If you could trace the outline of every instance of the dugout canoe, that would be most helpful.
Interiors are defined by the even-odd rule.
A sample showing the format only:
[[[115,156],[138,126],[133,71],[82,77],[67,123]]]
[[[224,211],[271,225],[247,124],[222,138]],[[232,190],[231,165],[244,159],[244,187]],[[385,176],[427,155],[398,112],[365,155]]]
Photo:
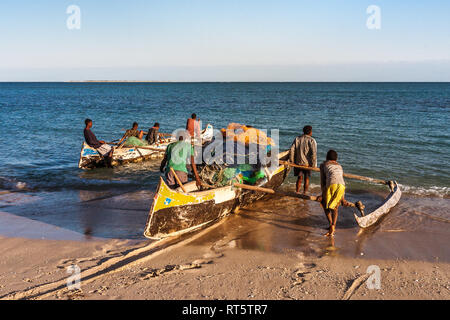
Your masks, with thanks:
[[[396,181],[387,181],[385,184],[389,186],[390,192],[381,205],[375,210],[370,213],[360,217],[354,213],[354,217],[360,228],[367,228],[377,223],[381,217],[388,213],[394,206],[396,206],[400,199],[402,194],[401,190]]]
[[[145,237],[156,240],[189,232],[210,224],[223,218],[233,212],[236,208],[248,205],[266,195],[264,193],[228,186],[202,191],[198,191],[195,181],[190,182],[183,185],[187,192],[185,194],[180,188],[172,189],[168,187],[163,178],[160,178],[159,184],[157,188],[147,221],[144,233]],[[287,176],[290,169],[288,166],[279,165],[274,168],[266,168],[266,179],[259,186],[274,189],[278,188],[284,181]],[[288,150],[279,154],[279,159],[286,159],[288,156]]]
[[[118,166],[128,163],[159,159],[163,158],[166,149],[169,144],[177,141],[172,137],[159,139],[159,142],[151,145],[140,147],[126,147],[116,148],[113,155],[112,166]],[[96,149],[91,147],[84,142],[83,143],[80,154],[78,166],[81,169],[91,169],[106,166],[105,162]],[[201,134],[202,141],[210,141],[213,135],[213,125],[208,124]]]
[[[168,145],[176,140],[172,138],[162,140],[161,143],[151,145],[143,147],[122,147],[114,150],[112,165],[115,166],[133,162],[138,162],[146,160],[162,158]],[[91,169],[106,166],[105,162],[96,149],[91,147],[84,142],[80,153],[80,157],[78,165],[79,169]]]

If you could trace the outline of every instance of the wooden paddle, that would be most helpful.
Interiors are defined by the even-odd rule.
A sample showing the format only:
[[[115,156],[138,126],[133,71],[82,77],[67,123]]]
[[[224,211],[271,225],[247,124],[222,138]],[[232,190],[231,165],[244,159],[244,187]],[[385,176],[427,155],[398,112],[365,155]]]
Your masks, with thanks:
[[[177,182],[185,194],[186,192],[187,194],[187,190],[184,187],[181,181],[177,175],[172,167],[171,166],[170,170],[174,176]]]
[[[310,196],[293,192],[277,192],[273,189],[255,186],[242,184],[238,183],[234,183],[233,185],[238,188],[250,190],[260,192],[279,195],[284,196],[294,197],[303,199],[308,200],[320,202],[320,197],[314,196]],[[354,203],[348,201],[344,201],[342,205],[349,207],[353,207],[357,208],[360,212],[363,217],[364,215],[364,210],[365,206],[363,205],[361,201]]]
[[[386,181],[384,180],[371,178],[348,173],[344,173],[343,176],[350,179],[353,179],[365,181],[382,184],[388,185],[390,181]],[[291,163],[286,161],[280,160],[279,163],[285,165],[293,167],[311,171],[320,172],[319,168],[304,166]]]

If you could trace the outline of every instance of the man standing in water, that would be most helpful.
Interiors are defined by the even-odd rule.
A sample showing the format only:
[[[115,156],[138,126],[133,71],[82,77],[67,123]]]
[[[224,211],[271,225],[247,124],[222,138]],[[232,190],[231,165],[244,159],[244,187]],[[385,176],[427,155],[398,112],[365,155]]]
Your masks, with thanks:
[[[93,124],[91,119],[87,119],[86,118],[85,123],[84,135],[86,143],[91,147],[96,149],[99,153],[105,160],[108,167],[112,168],[112,160],[114,149],[114,148],[107,144],[102,140],[99,141],[91,130]]]
[[[195,113],[194,113],[190,116],[192,117],[188,119],[186,125],[186,129],[189,133],[191,136],[191,138],[199,138],[200,136],[200,124],[198,120],[197,122],[197,117]]]
[[[313,167],[317,167],[317,145],[316,141],[312,136],[312,127],[308,125],[303,128],[303,135],[296,137],[291,146],[289,156],[290,162],[299,165]],[[309,181],[312,171],[298,168],[294,168],[294,175],[298,176],[296,186],[296,192],[299,193],[301,186],[303,178],[304,178],[304,186],[303,193],[306,194],[308,190],[309,185]]]
[[[195,178],[197,187],[201,189],[201,184],[194,158],[194,149],[192,145],[184,140],[184,136],[189,136],[186,132],[184,135],[179,133],[179,141],[169,144],[167,148],[163,159],[161,163],[160,170],[161,172],[165,172],[167,183],[172,189],[178,185],[175,175],[176,175],[182,184],[188,182],[188,176],[187,163],[190,162]]]
[[[345,190],[345,184],[343,176],[343,168],[337,161],[338,156],[336,151],[332,150],[329,150],[326,157],[326,161],[320,165],[320,178],[322,194],[322,199],[321,203],[329,223],[329,230],[326,234],[326,236],[333,236],[335,232],[335,229],[338,216],[338,208],[342,201],[344,206],[346,202],[344,198]]]

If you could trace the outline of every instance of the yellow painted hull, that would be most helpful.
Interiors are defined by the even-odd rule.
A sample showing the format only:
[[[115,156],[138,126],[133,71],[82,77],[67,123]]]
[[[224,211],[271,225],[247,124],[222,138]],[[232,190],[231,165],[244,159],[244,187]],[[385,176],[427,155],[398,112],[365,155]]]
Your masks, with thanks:
[[[240,189],[232,186],[228,186],[204,191],[198,191],[194,181],[184,185],[188,192],[184,193],[179,189],[174,190],[168,187],[164,180],[161,178],[150,210],[144,234],[147,238],[154,239],[159,239],[191,231],[202,227],[220,219],[233,212],[236,207],[245,206],[263,197],[263,193]],[[275,189],[283,183],[290,168],[283,166],[279,166],[267,172],[267,182],[260,186],[268,187]],[[280,153],[280,158],[287,157],[287,152]]]

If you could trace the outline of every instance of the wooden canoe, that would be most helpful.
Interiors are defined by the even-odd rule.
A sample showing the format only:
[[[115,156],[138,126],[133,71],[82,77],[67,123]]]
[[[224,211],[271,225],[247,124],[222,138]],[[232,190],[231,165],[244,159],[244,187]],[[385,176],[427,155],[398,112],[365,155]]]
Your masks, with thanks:
[[[355,214],[353,214],[358,224],[361,228],[365,228],[369,227],[377,222],[380,218],[386,214],[398,203],[400,199],[402,194],[400,189],[396,181],[388,181],[388,185],[390,189],[390,193],[383,202],[377,209],[370,213],[360,217]]]
[[[145,160],[161,159],[164,155],[166,149],[169,144],[176,141],[173,137],[162,138],[158,143],[141,147],[122,147],[114,150],[112,165],[115,166],[121,165],[132,162],[139,162]],[[91,147],[84,142],[83,142],[78,165],[79,169],[89,169],[101,167],[105,167],[106,163],[97,151],[96,149]],[[202,142],[211,140],[213,136],[213,125],[208,124],[201,134],[201,138]]]
[[[121,165],[132,162],[139,162],[145,160],[162,158],[168,145],[176,140],[172,138],[167,138],[160,143],[142,147],[124,147],[114,150],[112,165],[115,166]],[[78,165],[79,169],[89,169],[101,167],[105,167],[105,162],[96,149],[91,147],[84,142],[80,153],[80,157]]]
[[[160,239],[181,234],[198,229],[204,226],[215,222],[233,212],[236,208],[247,205],[265,196],[265,194],[260,192],[242,189],[232,186],[228,186],[202,191],[198,191],[195,181],[190,182],[184,185],[187,192],[185,194],[180,188],[174,189],[169,188],[165,182],[161,177],[149,214],[144,233],[144,236],[150,239]],[[290,168],[284,165],[280,165],[272,169],[267,168],[266,173],[266,180],[259,186],[275,189],[279,187],[284,181],[288,174]],[[288,151],[279,154],[279,159],[285,159],[288,155]]]

